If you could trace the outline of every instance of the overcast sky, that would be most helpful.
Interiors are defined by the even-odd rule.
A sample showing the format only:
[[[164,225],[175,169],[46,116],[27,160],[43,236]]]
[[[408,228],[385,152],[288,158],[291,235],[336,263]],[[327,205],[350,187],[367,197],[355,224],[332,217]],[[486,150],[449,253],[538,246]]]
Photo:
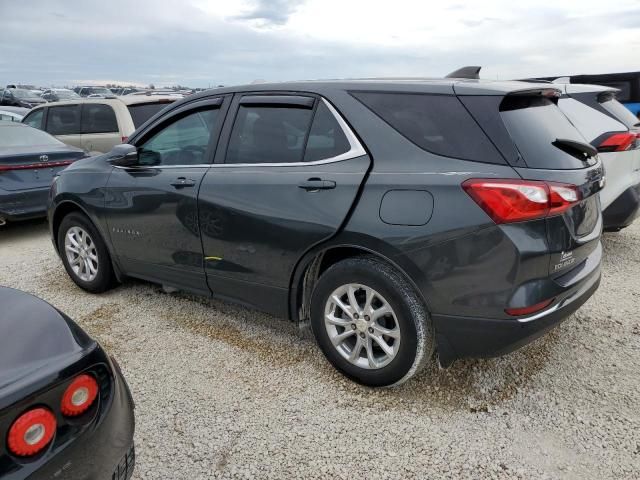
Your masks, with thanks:
[[[0,19],[0,83],[32,83],[42,86],[84,83],[128,83],[201,86],[247,83],[257,79],[280,80],[382,76],[441,76],[463,65],[482,65],[484,78],[506,78],[640,70],[640,0],[568,0],[545,3],[538,0],[502,0],[431,2],[423,0],[105,0],[2,0]]]

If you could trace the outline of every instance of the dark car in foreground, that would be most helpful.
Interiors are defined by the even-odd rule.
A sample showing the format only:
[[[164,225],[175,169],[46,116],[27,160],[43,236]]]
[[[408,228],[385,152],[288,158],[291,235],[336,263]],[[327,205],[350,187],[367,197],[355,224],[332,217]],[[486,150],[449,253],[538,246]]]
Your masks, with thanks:
[[[14,88],[8,88],[3,91],[2,97],[0,97],[0,105],[5,106],[10,106],[30,108],[47,102],[35,93],[29,90]]]
[[[17,122],[0,121],[0,225],[13,221],[45,216],[48,193],[52,178],[64,168],[75,161],[87,157],[83,150],[66,145],[47,133]]]
[[[117,363],[70,318],[39,298],[17,290],[0,287],[0,303],[3,307],[3,315],[0,324],[0,476],[3,480],[48,479],[82,480],[87,479],[124,480],[131,478],[135,462],[133,441],[134,425],[133,401],[129,389]]]
[[[541,335],[579,308],[597,288],[600,280],[602,216],[598,194],[603,185],[603,169],[595,148],[588,144],[557,106],[560,90],[536,84],[453,79],[429,80],[364,80],[266,84],[210,90],[176,102],[136,130],[125,145],[64,170],[52,186],[49,220],[53,241],[69,275],[83,289],[100,293],[128,275],[200,294],[231,300],[301,323],[309,322],[322,351],[334,366],[352,379],[372,386],[395,385],[411,377],[436,352],[445,367],[457,358],[501,355]]]

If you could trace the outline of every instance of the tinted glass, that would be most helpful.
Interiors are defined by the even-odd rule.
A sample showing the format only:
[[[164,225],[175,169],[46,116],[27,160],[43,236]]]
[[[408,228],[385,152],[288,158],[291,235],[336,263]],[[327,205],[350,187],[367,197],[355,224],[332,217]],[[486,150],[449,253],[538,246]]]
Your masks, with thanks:
[[[169,103],[151,103],[147,104],[143,104],[129,105],[128,108],[130,114],[134,125],[136,129],[144,123],[150,118],[157,113],[166,107]]]
[[[627,130],[625,126],[613,118],[572,98],[564,98],[559,100],[558,106],[571,122],[588,141],[592,142],[606,132],[623,131]]]
[[[64,144],[50,135],[40,130],[20,125],[10,126],[0,126],[0,148],[17,147],[42,146],[62,145]]]
[[[194,165],[208,163],[209,159],[205,155],[210,140],[211,134],[214,129],[218,113],[218,109],[199,111],[180,118],[162,129],[139,147],[140,163],[144,165]]]
[[[248,106],[240,105],[231,136],[225,163],[292,163],[302,161],[306,136],[310,126],[313,110],[305,108],[282,107]]]
[[[80,134],[80,108],[77,106],[67,106],[51,107],[48,109],[47,124],[46,131],[54,135]]]
[[[318,106],[313,121],[309,135],[305,152],[304,161],[308,162],[332,158],[347,152],[350,150],[350,145],[342,129],[334,116],[325,104],[322,101]]]
[[[116,133],[119,131],[115,113],[111,106],[102,104],[83,104],[82,123],[82,133]]]
[[[353,94],[359,100],[410,141],[427,151],[440,155],[469,160],[488,162],[495,162],[497,152],[486,136],[471,117],[457,98],[451,95],[437,95],[394,93],[378,93],[362,92]]]
[[[558,139],[563,139],[586,143],[589,143],[570,122],[555,103],[548,98],[540,96],[507,96],[501,105],[501,117],[509,133],[529,168],[548,169],[579,169],[589,166],[579,158],[552,145]]]
[[[612,99],[601,103],[601,106],[609,112],[617,119],[628,127],[640,126],[640,119],[636,116],[616,99]]]
[[[35,128],[42,129],[42,119],[44,110],[40,109],[27,115],[23,120],[23,123]]]

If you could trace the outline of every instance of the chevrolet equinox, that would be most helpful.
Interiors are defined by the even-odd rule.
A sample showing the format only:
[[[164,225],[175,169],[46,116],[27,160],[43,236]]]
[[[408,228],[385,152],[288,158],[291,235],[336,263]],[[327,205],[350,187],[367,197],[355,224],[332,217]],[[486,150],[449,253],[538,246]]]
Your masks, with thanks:
[[[49,222],[54,244],[71,279],[88,292],[102,292],[126,277],[135,277],[193,293],[226,299],[302,323],[308,322],[323,353],[336,368],[358,382],[375,387],[404,383],[436,354],[443,367],[458,358],[502,355],[531,341],[568,317],[592,295],[600,281],[602,215],[598,193],[604,184],[603,167],[597,154],[557,107],[560,91],[544,84],[448,79],[436,80],[357,80],[266,84],[210,90],[178,101],[153,117],[109,153],[74,163],[55,179],[50,193]]]

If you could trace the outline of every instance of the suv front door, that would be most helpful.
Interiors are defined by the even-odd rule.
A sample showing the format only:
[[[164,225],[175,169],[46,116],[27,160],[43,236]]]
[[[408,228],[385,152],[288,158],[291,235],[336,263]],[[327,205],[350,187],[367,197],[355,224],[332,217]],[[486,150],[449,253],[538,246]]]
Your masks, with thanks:
[[[213,158],[223,118],[224,99],[220,97],[190,104],[171,112],[133,141],[138,150],[139,162],[135,167],[114,167],[108,182],[105,205],[110,238],[121,264],[127,274],[202,294],[209,294],[203,268],[203,258],[197,214],[197,194],[201,181]]]
[[[198,200],[198,210],[208,284],[214,295],[229,298],[281,316],[287,315],[289,281],[296,263],[308,249],[334,235],[348,214],[371,162],[365,151],[337,111],[325,100],[313,95],[246,94],[236,95],[223,134],[225,141],[218,150],[216,160],[203,179]]]

